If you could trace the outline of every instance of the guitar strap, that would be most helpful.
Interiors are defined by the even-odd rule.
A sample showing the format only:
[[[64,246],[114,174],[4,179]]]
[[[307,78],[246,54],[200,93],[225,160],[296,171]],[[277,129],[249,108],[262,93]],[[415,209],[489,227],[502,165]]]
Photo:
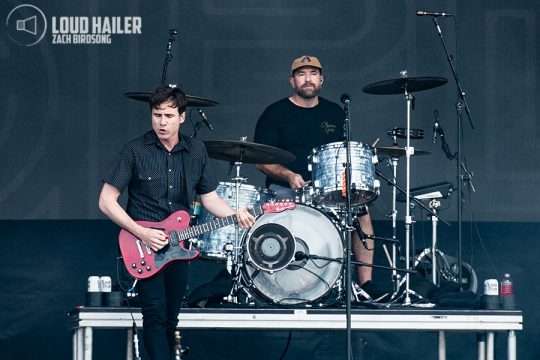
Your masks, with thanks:
[[[194,180],[192,177],[192,158],[190,152],[187,150],[181,150],[182,158],[182,162],[185,179],[185,183],[184,186],[186,187],[185,192],[187,197],[187,201],[185,205],[186,205],[192,215],[193,211],[192,205],[195,195],[193,191],[194,187],[193,184]]]

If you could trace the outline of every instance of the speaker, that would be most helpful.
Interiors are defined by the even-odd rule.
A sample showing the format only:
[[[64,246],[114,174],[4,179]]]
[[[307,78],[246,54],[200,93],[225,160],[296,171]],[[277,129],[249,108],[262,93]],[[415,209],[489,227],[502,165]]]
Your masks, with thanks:
[[[25,31],[35,35],[37,34],[36,28],[37,30],[37,20],[36,16],[33,16],[26,19],[16,21],[16,30],[19,31]]]

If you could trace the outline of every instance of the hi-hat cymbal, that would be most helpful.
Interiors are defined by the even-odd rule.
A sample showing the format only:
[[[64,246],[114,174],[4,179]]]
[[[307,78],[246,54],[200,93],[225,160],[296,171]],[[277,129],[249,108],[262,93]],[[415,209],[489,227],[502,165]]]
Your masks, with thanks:
[[[401,147],[395,146],[392,146],[388,147],[376,147],[377,153],[378,154],[386,155],[389,156],[393,158],[397,158],[406,155],[406,149]],[[414,153],[414,155],[427,155],[431,154],[429,151],[419,150],[415,148]]]
[[[206,107],[218,105],[218,102],[207,99],[201,97],[186,95],[187,106],[196,107]],[[129,98],[140,101],[149,102],[150,96],[151,94],[147,92],[129,92],[124,94]]]
[[[277,164],[286,163],[294,161],[296,157],[289,152],[284,150],[267,145],[249,142],[241,140],[217,140],[213,141],[203,141],[207,149],[209,156],[214,159],[223,160],[233,162],[240,161],[238,162],[257,164]]]
[[[439,77],[408,77],[406,78],[400,78],[381,81],[366,86],[362,89],[364,93],[380,95],[399,94],[404,94],[405,90],[409,93],[421,91],[437,87],[445,84],[449,81],[445,78]]]

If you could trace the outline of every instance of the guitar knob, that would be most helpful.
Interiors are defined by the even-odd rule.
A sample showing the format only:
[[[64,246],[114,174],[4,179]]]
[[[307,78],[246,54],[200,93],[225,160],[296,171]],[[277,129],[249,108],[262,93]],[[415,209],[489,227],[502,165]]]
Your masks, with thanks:
[[[132,263],[132,265],[131,265],[134,270],[137,266],[137,264],[136,263]]]
[[[147,266],[146,269],[148,271],[150,271],[152,269],[151,266]]]
[[[140,274],[142,274],[143,270],[142,269],[138,269],[137,272]]]
[[[145,260],[142,260],[141,263],[142,266],[146,265],[146,264]]]

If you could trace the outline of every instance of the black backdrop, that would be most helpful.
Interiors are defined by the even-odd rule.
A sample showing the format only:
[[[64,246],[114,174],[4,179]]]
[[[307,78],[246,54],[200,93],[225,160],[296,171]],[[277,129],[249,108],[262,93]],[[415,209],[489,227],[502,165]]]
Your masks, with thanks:
[[[405,103],[401,95],[377,96],[362,93],[361,88],[373,82],[399,77],[399,72],[406,69],[410,76],[441,76],[449,79],[448,85],[415,94],[416,106],[412,120],[413,127],[425,129],[427,136],[413,145],[433,154],[412,159],[412,187],[443,181],[456,182],[455,164],[444,157],[439,145],[430,143],[434,109],[438,110],[450,146],[455,152],[457,128],[455,112],[456,89],[431,18],[414,16],[417,10],[447,11],[457,16],[439,20],[471,107],[475,129],[463,122],[464,152],[477,192],[465,192],[465,221],[478,221],[486,250],[481,247],[472,224],[464,233],[464,257],[477,266],[480,280],[510,271],[519,285],[521,305],[533,305],[533,294],[523,288],[533,289],[537,253],[536,246],[539,181],[536,115],[538,106],[538,2],[534,1],[368,1],[246,1],[81,1],[61,2],[39,1],[2,1],[0,8],[3,29],[0,33],[0,147],[2,162],[0,177],[0,223],[4,247],[16,251],[2,271],[5,284],[0,339],[9,354],[25,353],[28,359],[35,349],[22,345],[30,338],[45,346],[51,340],[56,346],[46,352],[68,356],[69,334],[64,331],[64,312],[81,301],[87,275],[113,273],[112,246],[116,230],[96,209],[102,172],[124,143],[150,128],[147,105],[124,97],[128,91],[148,91],[160,81],[169,28],[180,28],[166,82],[183,85],[189,94],[219,101],[219,106],[205,109],[216,130],[201,129],[197,137],[203,140],[237,139],[242,135],[252,139],[255,122],[266,105],[291,93],[287,80],[291,59],[305,53],[317,55],[325,68],[324,96],[336,102],[342,93],[352,94],[351,115],[354,140],[369,143],[380,137],[379,145],[390,145],[386,129],[405,126]],[[141,34],[111,34],[111,44],[52,44],[52,20],[67,17],[141,17]],[[391,189],[383,183],[380,196],[371,207],[379,233],[387,232]],[[14,20],[27,19],[37,14],[35,35],[16,30]],[[241,168],[250,185],[261,186],[263,177],[249,164]],[[441,216],[453,222],[456,218],[456,198],[444,201]],[[444,244],[450,254],[455,250],[455,226],[451,227]],[[222,181],[229,179],[227,163],[212,161]],[[213,267],[203,266],[196,283],[212,275]],[[519,344],[523,350],[523,338],[534,339],[534,326],[525,330]],[[45,36],[34,46],[23,43],[43,32]],[[404,162],[400,162],[398,182],[404,184]],[[182,131],[190,134],[193,126],[187,122]],[[196,114],[189,113],[192,122],[197,120]]]

